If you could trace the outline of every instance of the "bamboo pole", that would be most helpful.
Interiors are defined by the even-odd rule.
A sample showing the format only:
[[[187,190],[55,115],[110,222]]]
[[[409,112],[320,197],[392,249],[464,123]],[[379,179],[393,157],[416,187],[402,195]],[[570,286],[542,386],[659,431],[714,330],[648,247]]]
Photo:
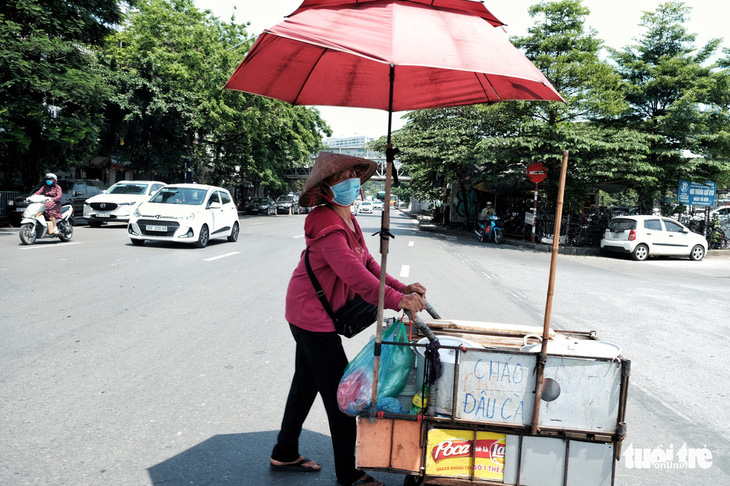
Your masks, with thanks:
[[[549,338],[551,310],[552,306],[552,300],[554,293],[554,284],[562,218],[562,213],[569,152],[565,149],[563,154],[557,202],[555,222],[551,255],[551,262],[544,320],[543,335],[541,350],[537,356],[536,384],[531,429],[531,434],[536,436],[538,427],[540,403],[542,394],[547,347]]]

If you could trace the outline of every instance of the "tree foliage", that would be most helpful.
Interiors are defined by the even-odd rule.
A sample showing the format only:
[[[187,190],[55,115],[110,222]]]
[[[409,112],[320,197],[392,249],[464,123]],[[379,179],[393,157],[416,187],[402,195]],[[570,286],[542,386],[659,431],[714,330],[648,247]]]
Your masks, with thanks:
[[[120,32],[109,37],[105,57],[114,77],[115,91],[109,113],[110,122],[103,147],[111,155],[138,170],[155,171],[169,181],[181,180],[186,160],[191,160],[198,181],[232,185],[240,171],[257,182],[275,189],[283,185],[281,177],[284,168],[304,163],[321,144],[321,131],[329,134],[329,129],[316,111],[246,94],[223,91],[222,87],[251,44],[245,25],[221,21],[210,13],[197,10],[191,0],[152,0],[139,4],[139,11],[130,16]]]
[[[640,25],[646,30],[637,45],[629,46],[620,51],[612,50],[611,55],[623,80],[623,89],[629,108],[619,121],[624,127],[647,134],[650,138],[647,161],[653,170],[652,176],[643,181],[642,194],[645,199],[663,198],[677,187],[679,179],[700,180],[725,178],[730,167],[723,141],[727,141],[727,70],[719,70],[710,60],[720,46],[721,39],[713,39],[698,50],[694,45],[696,34],[688,33],[684,25],[691,11],[684,3],[673,1],[659,5],[655,12],[645,12]]]
[[[687,33],[683,26],[689,9],[680,2],[670,2],[643,16],[642,25],[648,30],[639,45],[619,51],[610,50],[613,64],[603,57],[604,46],[596,32],[585,24],[589,11],[580,0],[543,0],[529,9],[536,21],[526,36],[511,39],[555,86],[567,102],[513,102],[463,110],[469,116],[453,115],[453,109],[435,110],[409,115],[409,123],[393,137],[414,180],[412,185],[421,197],[433,197],[435,180],[463,181],[465,171],[477,171],[487,180],[498,177],[504,182],[516,184],[524,180],[527,166],[538,161],[549,167],[549,178],[542,185],[553,200],[556,193],[561,154],[566,149],[570,151],[566,198],[577,202],[604,185],[636,190],[647,195],[647,202],[677,186],[678,178],[724,180],[728,174],[728,118],[730,51],[726,51],[727,57],[715,66],[708,62],[719,45],[719,40],[713,40],[699,50],[693,49],[694,36]],[[687,157],[688,151],[703,157]]]
[[[103,123],[103,108],[111,92],[95,55],[88,46],[100,44],[112,25],[120,21],[121,15],[117,0],[87,0],[71,2],[62,0],[17,0],[10,2],[4,2],[0,8],[0,170],[5,176],[5,185],[12,187],[23,188],[35,183],[42,172],[78,166],[95,153],[99,134]]]

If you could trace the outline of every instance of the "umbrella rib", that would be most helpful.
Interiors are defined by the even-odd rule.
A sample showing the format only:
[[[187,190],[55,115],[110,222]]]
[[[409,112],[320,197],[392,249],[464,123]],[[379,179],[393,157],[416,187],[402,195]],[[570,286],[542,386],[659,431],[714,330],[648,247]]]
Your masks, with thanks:
[[[316,62],[312,63],[312,65],[304,81],[301,85],[299,90],[293,100],[292,104],[297,104],[298,99],[312,74],[322,58],[326,53],[329,49],[324,46],[321,53],[318,57]]]
[[[489,79],[489,77],[482,73],[474,73],[488,101],[490,98],[488,94],[488,89],[484,85],[480,77],[480,74],[483,75],[489,85],[497,100],[498,101],[502,101],[501,97],[500,97],[495,88]]]

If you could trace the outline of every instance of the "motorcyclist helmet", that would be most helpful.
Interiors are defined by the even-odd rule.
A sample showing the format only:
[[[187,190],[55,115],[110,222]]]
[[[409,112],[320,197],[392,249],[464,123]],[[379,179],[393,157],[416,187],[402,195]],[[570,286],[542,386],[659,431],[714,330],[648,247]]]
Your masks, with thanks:
[[[487,206],[491,206],[492,204],[489,200],[487,203]]]
[[[47,173],[45,176],[45,180],[49,185],[55,182],[57,182],[57,176],[53,173]]]

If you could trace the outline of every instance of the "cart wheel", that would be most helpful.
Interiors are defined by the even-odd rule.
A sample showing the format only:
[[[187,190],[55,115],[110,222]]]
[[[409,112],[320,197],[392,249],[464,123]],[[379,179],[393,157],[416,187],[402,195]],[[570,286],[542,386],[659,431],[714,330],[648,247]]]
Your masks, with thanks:
[[[406,477],[405,475],[403,486],[420,486],[423,482],[423,477],[419,476],[407,475]]]

